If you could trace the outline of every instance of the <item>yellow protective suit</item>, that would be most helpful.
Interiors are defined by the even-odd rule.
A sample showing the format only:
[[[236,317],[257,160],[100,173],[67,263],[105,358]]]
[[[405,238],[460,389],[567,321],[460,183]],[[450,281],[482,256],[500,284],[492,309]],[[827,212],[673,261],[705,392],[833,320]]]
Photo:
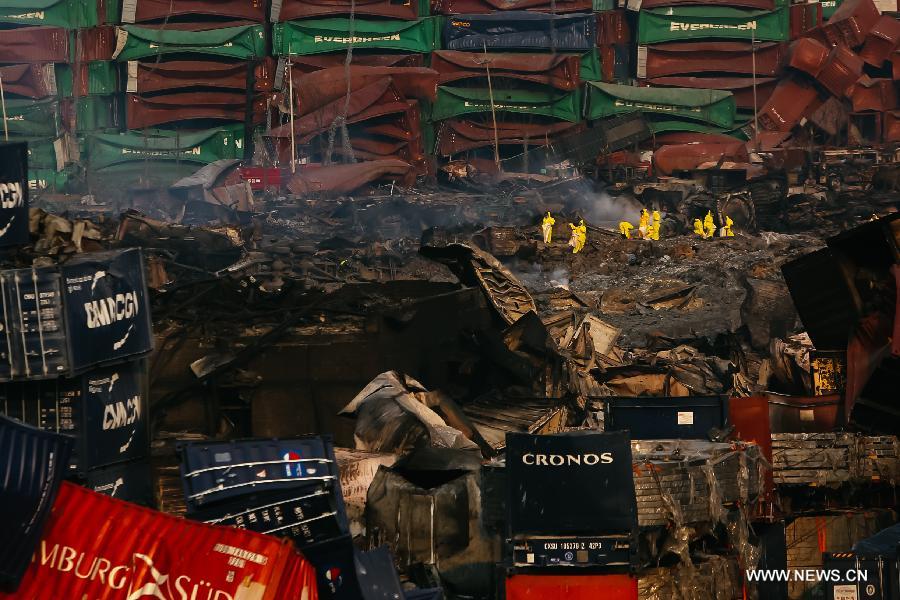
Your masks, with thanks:
[[[546,215],[543,219],[541,227],[542,231],[543,239],[545,244],[551,244],[552,236],[552,228],[555,223],[555,219],[552,217],[550,212],[548,211]]]

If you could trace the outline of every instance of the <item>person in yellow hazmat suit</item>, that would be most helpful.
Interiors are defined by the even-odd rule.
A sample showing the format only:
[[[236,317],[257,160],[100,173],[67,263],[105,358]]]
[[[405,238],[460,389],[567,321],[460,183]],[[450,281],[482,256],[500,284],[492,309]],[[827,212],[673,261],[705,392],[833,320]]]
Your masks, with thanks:
[[[626,239],[631,239],[631,230],[635,227],[631,223],[626,221],[619,222],[619,231],[622,236]]]
[[[658,210],[654,210],[652,214],[652,220],[649,227],[648,234],[649,239],[654,240],[659,240],[660,226],[660,222],[661,216]]]
[[[586,226],[582,218],[579,221],[579,225],[569,224],[570,228],[572,229],[572,233],[569,244],[573,249],[573,254],[580,252],[584,247],[586,243]]]
[[[711,211],[708,211],[706,216],[705,216],[703,225],[704,227],[704,238],[709,238],[714,236],[716,229]]]
[[[646,209],[642,209],[640,215],[639,221],[638,232],[640,238],[646,238],[648,234],[649,228],[650,215]]]
[[[703,226],[703,222],[699,219],[694,219],[693,224],[693,232],[701,237],[705,237],[705,234]]]
[[[543,218],[541,227],[543,236],[544,243],[548,245],[551,244],[553,224],[554,225],[556,220],[552,217],[550,212],[548,211],[545,217]]]
[[[727,215],[725,217],[725,225],[721,228],[720,235],[723,237],[733,237],[734,235],[732,228],[733,224],[733,220]]]

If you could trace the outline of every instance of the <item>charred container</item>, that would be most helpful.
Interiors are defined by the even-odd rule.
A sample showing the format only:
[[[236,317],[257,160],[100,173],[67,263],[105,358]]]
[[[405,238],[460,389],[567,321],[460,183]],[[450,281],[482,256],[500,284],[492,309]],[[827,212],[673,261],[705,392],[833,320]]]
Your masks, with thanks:
[[[75,447],[68,469],[69,476],[83,478],[91,471],[98,468],[149,457],[148,383],[146,359],[100,368],[76,377],[36,381],[0,383],[0,410],[6,415],[41,429],[71,435],[75,440]]]
[[[300,548],[349,535],[349,525],[340,485],[339,473],[330,436],[307,436],[287,439],[259,439],[228,442],[206,442],[185,444],[179,448],[181,459],[181,477],[190,518],[213,524],[233,526],[262,533],[291,537]]]
[[[509,490],[508,502],[510,535],[508,573],[527,573],[554,572],[563,569],[584,573],[634,569],[636,561],[637,507],[632,472],[632,457],[630,439],[626,432],[570,432],[556,435],[506,434],[506,466]]]
[[[149,460],[140,459],[132,461],[99,468],[89,471],[81,478],[77,482],[91,490],[118,499],[148,507],[155,508],[155,503],[153,485],[153,474]]]
[[[728,396],[690,396],[686,397],[603,397],[605,430],[628,430],[631,439],[710,439],[710,432],[714,430],[724,430],[728,422]]]
[[[121,361],[146,354],[152,350],[152,331],[142,251],[134,249],[80,255],[61,266],[4,271],[0,275],[0,298],[2,302],[3,333],[0,337],[0,381],[28,379],[46,379],[64,376],[71,377],[97,366]]]

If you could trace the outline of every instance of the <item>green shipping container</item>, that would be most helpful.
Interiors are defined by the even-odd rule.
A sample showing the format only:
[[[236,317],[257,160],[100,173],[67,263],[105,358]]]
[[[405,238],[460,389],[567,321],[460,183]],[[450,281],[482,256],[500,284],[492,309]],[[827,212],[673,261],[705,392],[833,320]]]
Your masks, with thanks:
[[[74,138],[67,136],[56,138],[17,138],[17,141],[25,141],[28,145],[28,169],[39,169],[61,171],[68,164],[76,161],[78,157],[71,154],[76,151]]]
[[[0,22],[18,25],[51,26],[71,29],[92,27],[104,24],[114,24],[119,22],[119,0],[0,0]]]
[[[593,12],[599,12],[611,10],[616,9],[616,4],[615,0],[593,0]]]
[[[75,103],[76,133],[87,133],[107,129],[116,129],[120,127],[120,107],[117,95],[108,95],[104,96],[84,96],[66,100]]]
[[[185,163],[195,169],[218,159],[243,158],[243,124],[198,132],[180,133],[171,131],[151,130],[145,133],[136,131],[119,134],[92,134],[87,137],[87,164],[92,171],[101,171],[120,167],[139,166],[149,161],[156,165],[164,165],[165,169],[177,163]]]
[[[712,126],[693,121],[680,119],[672,119],[657,115],[654,119],[647,119],[648,127],[654,135],[673,132],[690,132],[708,134],[728,135],[737,139],[745,141],[749,139],[745,133],[738,127],[730,129]]]
[[[589,82],[586,89],[587,119],[600,119],[614,115],[638,112],[664,115],[693,120],[724,128],[730,128],[734,126],[736,111],[735,99],[730,91],[683,88],[658,88],[640,87],[594,82]]]
[[[6,99],[6,113],[7,117],[6,124],[8,131],[11,135],[35,137],[56,137],[61,131],[60,109],[58,100],[54,98],[46,98],[41,100],[19,99]]]
[[[86,94],[91,95],[101,95],[114,94],[119,91],[118,82],[118,64],[110,61],[93,61],[81,66],[86,71],[87,83]],[[69,64],[55,64],[56,81],[59,95],[65,97],[74,96],[73,81],[73,72],[74,66]],[[80,95],[85,94],[82,89]]]
[[[837,9],[841,4],[843,0],[821,0],[820,3],[822,11],[824,21],[828,21]]]
[[[601,63],[598,49],[595,49],[581,56],[579,73],[581,81],[602,81],[602,76]]]
[[[679,41],[728,38],[749,41],[785,41],[789,39],[789,9],[781,8],[771,11],[758,11],[716,6],[680,6],[674,7],[640,10],[638,20],[638,43],[644,45],[672,41]]]
[[[543,91],[517,90],[499,90],[495,89],[493,93],[493,106],[495,111],[544,116],[577,123],[581,119],[580,98],[580,91],[564,92],[553,90]],[[432,109],[431,120],[437,121],[472,113],[490,113],[492,109],[491,96],[488,89],[439,86],[436,101]]]
[[[171,29],[155,29],[133,25],[125,25],[119,29],[125,36],[124,44],[120,37],[119,44],[121,49],[115,57],[119,62],[176,53],[187,53],[220,56],[245,60],[266,55],[264,25],[250,25],[235,27],[228,27],[204,31],[187,31]]]
[[[354,49],[367,49],[390,50],[418,53],[428,53],[439,48],[441,17],[427,17],[412,21],[390,20],[371,20],[355,19],[353,25],[353,36],[350,35],[351,21],[344,18],[312,19],[275,24],[273,34],[273,52],[279,55],[307,55],[346,50],[352,44]]]
[[[74,167],[68,167],[60,171],[53,169],[29,168],[28,173],[28,183],[30,192],[51,192],[55,193],[64,191],[70,182],[74,180],[76,172]]]

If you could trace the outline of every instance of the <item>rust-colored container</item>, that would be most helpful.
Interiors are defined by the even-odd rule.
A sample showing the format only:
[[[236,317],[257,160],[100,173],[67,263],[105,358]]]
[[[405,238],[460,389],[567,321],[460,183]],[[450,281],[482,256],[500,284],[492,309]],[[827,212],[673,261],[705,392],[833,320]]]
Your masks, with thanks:
[[[876,67],[881,67],[892,55],[900,42],[900,21],[889,15],[883,15],[868,33],[863,47],[859,54],[864,61]]]
[[[864,75],[855,84],[850,95],[852,103],[852,112],[861,112],[868,111],[885,112],[897,108],[897,96],[893,79],[872,79]]]
[[[831,94],[840,98],[849,96],[854,85],[862,73],[864,62],[857,54],[843,46],[838,46],[832,49],[828,59],[817,76],[818,82],[824,86]]]
[[[439,81],[441,85],[460,80],[476,78],[481,79],[486,78],[486,67],[490,68],[491,78],[514,79],[536,83],[567,91],[577,89],[580,85],[580,56],[571,54],[490,53],[490,62],[486,66],[483,53],[448,50],[439,50],[432,53],[431,60],[431,68],[439,74]]]
[[[789,13],[790,38],[795,39],[799,38],[815,28],[822,25],[823,21],[823,14],[820,2],[809,2],[807,3],[794,4],[790,6]]]
[[[724,161],[741,162],[749,163],[749,156],[744,142],[739,139],[729,143],[704,143],[673,145],[663,146],[654,153],[653,161],[658,172],[663,175],[669,175],[681,171],[692,171],[704,163]]]
[[[213,88],[224,90],[246,90],[247,84],[249,63],[245,61],[231,62],[206,60],[200,61],[190,60],[162,61],[149,60],[145,61],[129,61],[127,91],[142,94],[166,91],[173,91],[196,87]],[[275,61],[270,56],[253,65],[254,90],[260,92],[272,91],[274,85]]]
[[[120,501],[67,482],[61,487],[36,554],[17,592],[13,594],[0,594],[0,599],[57,600],[64,598],[206,598],[222,600],[230,598],[256,598],[260,600],[316,599],[317,595],[314,570],[287,541],[242,530],[196,523]]]
[[[821,396],[800,397],[794,396],[781,396],[770,394],[767,397],[769,408],[769,420],[771,433],[817,433],[833,431],[842,423],[842,402],[840,393]]]
[[[754,52],[751,44],[743,42],[681,42],[658,44],[638,48],[638,78],[653,78],[674,75],[689,75],[703,73],[727,73],[733,75],[754,75]],[[758,43],[755,52],[755,72],[757,77],[772,77],[779,74],[786,60],[787,45],[775,42]]]
[[[790,77],[782,80],[758,115],[758,120],[761,128],[770,131],[790,131],[803,118],[817,107],[819,99],[817,90],[811,85],[795,77]]]
[[[2,78],[5,93],[37,99],[56,94],[54,66],[51,62],[47,64],[24,64],[0,66],[0,78]]]
[[[885,143],[900,142],[900,111],[889,111],[884,114],[883,125],[883,138]]]
[[[420,67],[424,66],[424,55],[420,54],[363,54],[355,50],[352,55],[351,64],[363,66],[393,66]],[[294,79],[301,74],[307,73],[330,67],[343,66],[346,56],[344,52],[313,55],[297,55],[291,56],[292,70]]]
[[[77,30],[75,36],[76,46],[72,62],[108,61],[113,60],[117,39],[115,26],[100,26]]]
[[[822,27],[822,31],[828,40],[835,46],[845,46],[849,48],[854,48],[862,45],[868,33],[874,26],[881,16],[877,8],[872,0],[844,0],[829,20]]]
[[[128,129],[141,129],[191,119],[210,119],[243,122],[247,111],[246,94],[214,91],[174,93],[150,98],[135,94],[126,94],[126,123]],[[252,103],[252,119],[254,124],[261,124],[265,118],[267,102],[264,97],[257,97]]]
[[[16,29],[1,30],[0,35],[0,56],[4,63],[34,63],[69,62],[69,40],[68,33],[64,28],[50,27],[23,27]]]
[[[813,77],[817,77],[827,62],[830,54],[830,49],[820,42],[813,38],[802,38],[792,43],[790,49],[790,59],[788,65],[793,68],[801,71]]]
[[[236,20],[246,20],[256,22],[264,22],[266,18],[265,12],[266,2],[262,0],[131,0],[123,3],[122,18],[122,23],[140,23],[164,21],[176,17],[202,15],[224,17]]]
[[[598,47],[617,44],[629,44],[632,40],[632,33],[627,20],[627,10],[623,9],[616,9],[597,13],[597,43]]]
[[[359,18],[373,17],[381,17],[406,20],[413,20],[425,15],[419,15],[419,0],[411,0],[404,2],[399,2],[392,0],[282,0],[280,11],[273,10],[272,20],[280,22],[308,18],[320,18],[354,14]]]
[[[469,14],[486,14],[498,11],[517,11],[526,10],[540,12],[552,12],[556,14],[580,12],[592,12],[593,0],[558,0],[554,2],[550,0],[433,0],[432,5],[433,11],[438,14],[448,15]]]
[[[469,119],[449,119],[440,123],[438,131],[438,155],[449,156],[466,151],[484,147],[492,147],[495,142],[495,132],[491,123]],[[496,135],[497,143],[503,145],[514,145],[520,148],[526,144],[537,146],[546,145],[557,136],[571,134],[584,129],[583,124],[564,122],[547,124],[503,122],[498,124]]]
[[[766,460],[771,464],[773,460],[769,405],[767,397],[749,397],[745,398],[729,398],[729,423],[734,426],[733,438],[740,440],[757,444]],[[765,469],[763,503],[768,505],[774,498],[774,482],[772,469]]]

